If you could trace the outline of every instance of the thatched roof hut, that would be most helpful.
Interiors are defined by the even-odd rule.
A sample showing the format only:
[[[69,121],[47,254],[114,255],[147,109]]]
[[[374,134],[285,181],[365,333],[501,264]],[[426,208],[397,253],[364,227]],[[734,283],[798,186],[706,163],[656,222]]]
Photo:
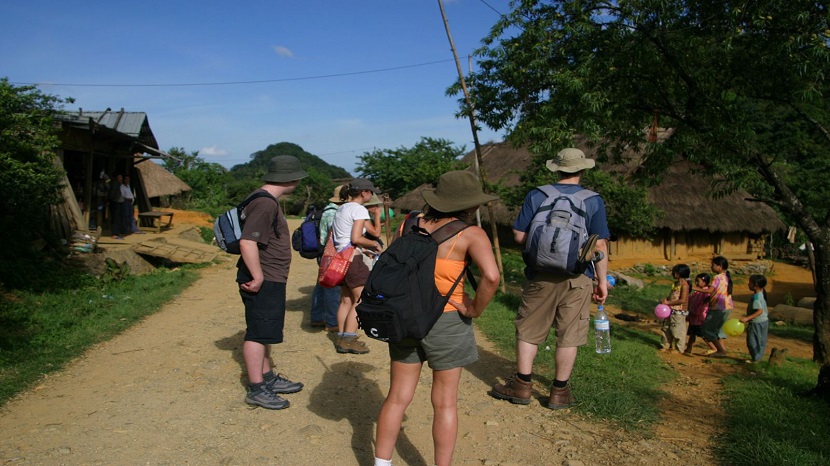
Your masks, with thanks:
[[[530,163],[530,153],[525,149],[517,149],[506,143],[489,143],[481,147],[483,163],[488,183],[512,186],[519,184],[520,175],[527,170]],[[433,186],[425,184],[396,199],[391,205],[395,208],[405,211],[422,210],[425,204],[420,191]],[[511,226],[518,212],[517,206],[507,207],[498,200],[493,203],[494,213],[497,224]],[[462,162],[469,167],[470,171],[475,171],[475,151],[471,151],[462,158]]]
[[[652,254],[645,250],[660,249],[659,256],[670,257],[717,252],[736,256],[757,254],[758,244],[765,234],[785,228],[774,209],[763,203],[748,201],[749,194],[740,190],[718,199],[707,197],[711,180],[697,171],[698,167],[685,160],[680,160],[668,167],[663,182],[649,189],[648,200],[664,213],[654,222],[661,234],[656,240],[632,239],[621,235],[616,243],[617,255],[630,248],[634,254]],[[527,149],[513,147],[508,142],[482,145],[482,158],[488,182],[510,186],[518,184],[520,175],[529,170],[547,170],[544,166],[530,168],[531,154]],[[419,210],[425,205],[419,191],[429,186],[425,185],[395,200],[394,207],[404,210]],[[496,220],[499,225],[508,227],[512,225],[521,206],[506,206],[497,201],[493,204]],[[603,164],[599,169],[617,172],[634,171],[637,167]],[[472,168],[476,155],[472,150],[462,160]],[[594,151],[584,147],[587,156],[595,157]]]
[[[148,198],[157,198],[163,196],[174,196],[182,194],[184,192],[192,191],[191,187],[161,166],[145,158],[135,158],[135,165],[144,187]]]

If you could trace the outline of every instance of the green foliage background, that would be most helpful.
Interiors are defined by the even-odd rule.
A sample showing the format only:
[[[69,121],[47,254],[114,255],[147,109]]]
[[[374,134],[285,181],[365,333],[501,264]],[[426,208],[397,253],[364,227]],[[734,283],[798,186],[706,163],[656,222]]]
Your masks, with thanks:
[[[361,176],[371,179],[375,185],[394,199],[424,184],[437,182],[440,175],[448,171],[466,168],[459,160],[466,152],[465,146],[455,147],[450,140],[423,137],[411,148],[401,147],[394,149],[377,149],[360,156],[357,169]]]
[[[41,92],[34,86],[17,86],[10,84],[7,78],[1,78],[0,83],[0,230],[5,234],[0,259],[20,258],[31,254],[30,244],[34,238],[41,238],[51,242],[56,241],[49,228],[49,206],[59,202],[58,192],[64,172],[54,164],[54,151],[59,142],[53,117],[62,107],[64,100]]]

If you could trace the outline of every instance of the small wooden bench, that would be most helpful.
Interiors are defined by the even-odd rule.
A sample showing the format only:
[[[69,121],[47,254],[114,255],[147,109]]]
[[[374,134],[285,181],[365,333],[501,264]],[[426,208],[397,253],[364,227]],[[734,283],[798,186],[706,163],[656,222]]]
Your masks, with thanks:
[[[171,228],[173,216],[173,212],[155,211],[151,211],[147,212],[140,212],[138,215],[141,229],[160,233],[164,230]]]

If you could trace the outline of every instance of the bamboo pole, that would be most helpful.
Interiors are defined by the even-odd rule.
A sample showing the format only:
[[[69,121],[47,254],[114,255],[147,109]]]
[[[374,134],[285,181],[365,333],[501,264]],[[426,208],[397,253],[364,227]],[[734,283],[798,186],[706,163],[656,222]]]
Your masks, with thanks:
[[[487,188],[485,170],[483,164],[480,145],[477,134],[475,123],[474,110],[460,63],[452,37],[442,1],[438,0],[438,2],[447,35],[453,55],[468,110],[468,116],[473,137],[477,164],[479,168],[479,176],[484,193],[489,193],[489,189]],[[496,259],[500,277],[500,285],[502,293],[506,291],[504,274],[496,221],[493,209],[492,202],[487,202],[487,206]]]
[[[389,207],[390,203],[390,199],[388,194],[383,194],[383,209],[384,221],[386,233],[386,247],[388,247],[391,243],[390,215],[390,209]]]

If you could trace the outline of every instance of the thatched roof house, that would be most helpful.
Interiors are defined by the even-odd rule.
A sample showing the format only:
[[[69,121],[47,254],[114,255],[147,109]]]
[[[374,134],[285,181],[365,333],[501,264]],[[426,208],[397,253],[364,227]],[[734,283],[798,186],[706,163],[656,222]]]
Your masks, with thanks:
[[[665,259],[674,260],[685,257],[723,254],[730,258],[754,258],[763,254],[763,247],[767,234],[785,227],[774,210],[766,204],[745,200],[750,196],[745,191],[738,191],[717,200],[706,197],[711,181],[695,171],[696,167],[686,161],[679,161],[669,167],[662,183],[649,189],[648,200],[664,213],[654,222],[659,233],[654,240],[635,239],[621,234],[612,245],[612,255],[621,258]],[[529,170],[547,170],[544,166],[530,167],[531,155],[527,149],[513,147],[508,142],[482,145],[482,158],[488,182],[509,186],[518,184],[520,175]],[[422,209],[424,205],[420,192],[425,185],[395,200],[394,207],[405,211]],[[497,223],[504,227],[511,227],[521,206],[506,206],[496,200],[494,210]],[[472,150],[462,160],[472,168],[476,155]],[[606,164],[599,169],[621,172],[628,168]],[[595,152],[585,147],[586,155],[593,158]]]
[[[148,198],[152,201],[163,196],[176,196],[186,192],[192,191],[192,188],[160,165],[144,158],[135,158],[135,167],[140,177]]]

